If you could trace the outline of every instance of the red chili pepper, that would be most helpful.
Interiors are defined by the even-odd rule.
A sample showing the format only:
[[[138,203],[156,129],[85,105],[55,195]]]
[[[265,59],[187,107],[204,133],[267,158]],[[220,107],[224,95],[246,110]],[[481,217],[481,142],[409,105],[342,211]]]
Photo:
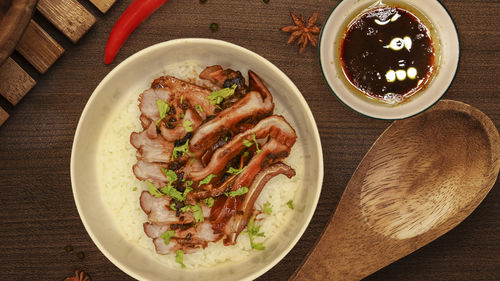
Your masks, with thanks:
[[[139,25],[156,10],[169,0],[134,0],[123,13],[115,24],[108,38],[105,51],[105,59],[104,57],[105,64],[111,63],[119,50],[129,36],[136,28]]]

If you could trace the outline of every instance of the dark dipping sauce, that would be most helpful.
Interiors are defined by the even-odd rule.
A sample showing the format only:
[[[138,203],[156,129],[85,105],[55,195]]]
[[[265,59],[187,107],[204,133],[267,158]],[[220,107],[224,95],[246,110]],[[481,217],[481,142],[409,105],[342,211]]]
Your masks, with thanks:
[[[379,100],[392,104],[401,102],[427,85],[433,73],[434,67],[434,49],[429,30],[418,18],[408,11],[401,8],[386,7],[372,9],[364,12],[351,22],[345,35],[341,47],[341,61],[344,73],[352,85],[370,97]]]

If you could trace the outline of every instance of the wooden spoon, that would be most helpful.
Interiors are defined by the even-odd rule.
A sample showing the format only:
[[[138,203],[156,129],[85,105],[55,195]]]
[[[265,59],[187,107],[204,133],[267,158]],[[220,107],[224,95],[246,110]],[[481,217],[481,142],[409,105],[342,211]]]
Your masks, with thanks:
[[[316,245],[303,264],[292,276],[290,280],[359,280],[426,245],[458,225],[479,205],[495,183],[500,167],[500,139],[497,129],[489,118],[477,109],[460,102],[448,100],[442,101],[421,115],[392,123],[376,141],[358,166],[347,187],[329,224]]]

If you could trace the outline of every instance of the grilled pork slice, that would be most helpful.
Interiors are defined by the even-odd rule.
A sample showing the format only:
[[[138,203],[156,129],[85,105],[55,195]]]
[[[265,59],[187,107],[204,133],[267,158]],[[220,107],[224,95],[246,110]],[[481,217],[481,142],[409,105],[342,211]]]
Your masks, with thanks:
[[[253,212],[253,207],[257,199],[264,187],[270,179],[280,174],[282,174],[290,178],[295,176],[295,171],[287,165],[280,162],[272,165],[262,170],[256,175],[248,189],[248,191],[243,200],[237,204],[237,209],[233,216],[230,217],[224,228],[224,232],[226,236],[225,243],[228,244],[235,244],[237,237],[246,226]],[[228,200],[232,200],[229,197]]]
[[[268,137],[274,139],[278,142],[290,148],[293,146],[297,137],[294,130],[282,116],[273,115],[262,120],[252,128],[245,131],[237,135],[229,142],[215,151],[206,167],[201,170],[192,170],[189,176],[196,182],[203,179],[212,174],[219,174],[225,167],[228,161],[232,159],[242,152],[246,147],[244,143],[245,140],[253,144],[253,138],[260,139]]]

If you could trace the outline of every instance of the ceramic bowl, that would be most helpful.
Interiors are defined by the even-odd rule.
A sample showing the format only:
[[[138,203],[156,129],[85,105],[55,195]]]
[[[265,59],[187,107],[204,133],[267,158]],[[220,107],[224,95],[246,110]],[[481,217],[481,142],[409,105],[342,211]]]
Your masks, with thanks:
[[[250,280],[256,278],[271,268],[287,254],[303,234],[315,210],[320,193],[323,176],[323,160],[320,140],[317,128],[310,110],[299,90],[285,74],[264,58],[242,47],[222,41],[207,39],[177,39],[152,46],[139,52],[122,62],[105,77],[92,94],[81,116],[74,139],[71,160],[71,178],[74,197],[79,214],[87,231],[95,244],[108,259],[131,277],[141,280]],[[153,79],[159,76],[168,65],[188,60],[207,66],[217,64],[244,72],[251,69],[261,76],[273,94],[274,102],[286,109],[287,119],[296,130],[304,150],[301,186],[295,195],[295,207],[292,220],[283,227],[279,234],[266,241],[266,251],[253,251],[251,257],[243,262],[227,262],[214,267],[195,270],[176,268],[168,268],[153,257],[153,250],[147,250],[126,239],[115,222],[113,214],[101,196],[100,190],[102,187],[98,175],[97,153],[104,129],[119,104],[132,92],[137,95],[147,88]]]
[[[459,59],[459,40],[456,27],[450,15],[443,5],[438,0],[385,0],[381,3],[403,8],[415,14],[427,25],[431,32],[431,37],[434,43],[437,68],[432,78],[427,86],[402,103],[392,105],[370,99],[353,87],[344,75],[340,61],[340,48],[342,40],[350,22],[364,10],[378,2],[373,0],[343,0],[332,11],[326,21],[321,33],[319,46],[321,68],[324,76],[332,92],[348,107],[366,116],[382,119],[400,119],[409,117],[422,112],[437,102],[444,94],[452,83],[457,70]]]

